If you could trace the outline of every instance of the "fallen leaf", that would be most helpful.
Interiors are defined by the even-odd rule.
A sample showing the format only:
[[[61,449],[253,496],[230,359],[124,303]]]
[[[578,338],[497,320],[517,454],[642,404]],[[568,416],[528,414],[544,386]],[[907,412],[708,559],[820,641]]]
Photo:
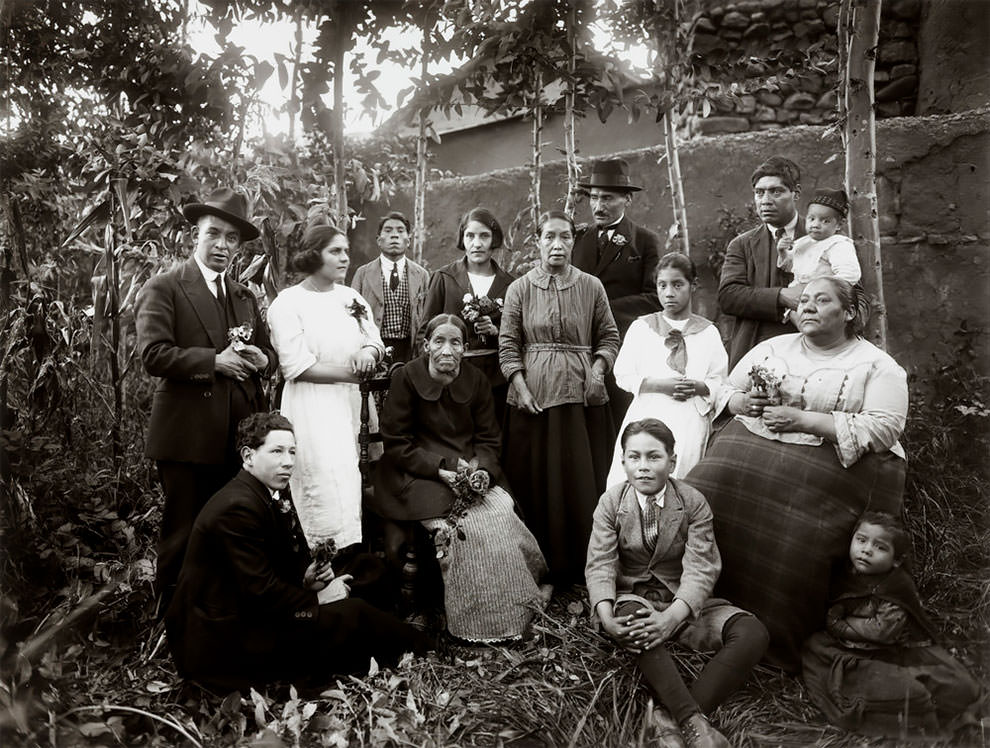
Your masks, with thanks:
[[[158,680],[154,680],[145,685],[146,690],[152,693],[163,693],[171,690],[171,686],[168,684]]]
[[[287,744],[274,732],[270,728],[266,728],[248,742],[242,745],[254,748],[287,748]]]
[[[79,731],[86,737],[91,738],[113,732],[105,722],[90,722],[78,726]]]

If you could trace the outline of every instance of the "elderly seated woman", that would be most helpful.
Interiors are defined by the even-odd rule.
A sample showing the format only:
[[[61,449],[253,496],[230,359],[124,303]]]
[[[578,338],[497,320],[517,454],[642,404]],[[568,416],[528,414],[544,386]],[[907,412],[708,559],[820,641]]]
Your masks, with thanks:
[[[475,643],[521,639],[537,605],[546,599],[547,588],[538,586],[547,569],[536,540],[515,513],[513,498],[506,492],[498,459],[500,440],[490,383],[480,369],[461,365],[467,332],[459,316],[440,314],[431,319],[425,330],[424,353],[401,368],[394,376],[381,420],[385,453],[377,469],[372,510],[407,532],[387,532],[387,555],[394,562],[413,522],[419,522],[433,534],[444,583],[444,602],[449,634]],[[472,501],[465,485],[469,476],[480,490]]]
[[[788,670],[799,670],[801,642],[820,627],[825,617],[830,574],[843,564],[856,520],[866,510],[899,514],[905,478],[906,456],[898,441],[906,421],[908,394],[905,371],[887,354],[861,337],[867,303],[860,292],[847,282],[833,277],[811,281],[802,292],[797,310],[798,333],[778,336],[759,343],[733,367],[719,401],[735,417],[714,439],[706,455],[684,480],[706,496],[714,514],[714,528],[724,567],[714,592],[757,615],[770,631],[769,661]]]

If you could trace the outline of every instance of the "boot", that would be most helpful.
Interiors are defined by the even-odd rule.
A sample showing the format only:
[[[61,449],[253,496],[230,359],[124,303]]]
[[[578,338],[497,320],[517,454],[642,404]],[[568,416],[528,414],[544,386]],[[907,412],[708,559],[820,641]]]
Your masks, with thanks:
[[[658,748],[686,748],[686,746],[677,723],[666,709],[662,707],[657,707],[652,710],[651,731],[653,739],[650,743]]]
[[[688,748],[731,748],[729,741],[709,723],[706,717],[699,713],[695,713],[681,724],[681,731]]]

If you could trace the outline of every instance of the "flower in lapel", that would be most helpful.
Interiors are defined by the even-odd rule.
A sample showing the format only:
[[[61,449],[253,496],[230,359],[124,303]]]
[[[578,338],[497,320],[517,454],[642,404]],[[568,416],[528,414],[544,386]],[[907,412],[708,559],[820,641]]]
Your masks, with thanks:
[[[628,239],[623,235],[615,231],[611,238],[611,242],[620,249],[628,243]]]
[[[357,320],[358,326],[361,333],[366,333],[362,322],[368,318],[367,309],[355,297],[350,304],[345,306],[345,308],[351,316]]]

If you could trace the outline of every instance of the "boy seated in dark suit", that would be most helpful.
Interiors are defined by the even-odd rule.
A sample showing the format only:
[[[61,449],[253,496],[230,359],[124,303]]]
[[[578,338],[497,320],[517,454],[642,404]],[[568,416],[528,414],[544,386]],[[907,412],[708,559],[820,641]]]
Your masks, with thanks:
[[[290,421],[278,413],[256,413],[239,423],[237,441],[243,469],[205,505],[195,521],[174,597],[164,616],[169,646],[180,675],[212,687],[233,690],[277,680],[303,681],[317,686],[335,673],[366,673],[372,656],[381,664],[395,663],[404,651],[424,652],[432,647],[430,638],[364,601],[350,597],[351,574],[336,576],[329,561],[312,560],[289,500],[279,494],[287,488],[295,457],[295,439]]]
[[[704,717],[743,684],[767,648],[768,636],[764,625],[752,615],[711,594],[722,566],[713,531],[713,515],[703,494],[685,483],[669,477],[676,461],[673,433],[660,420],[649,418],[629,423],[621,435],[622,459],[627,481],[610,487],[596,507],[586,566],[586,580],[593,614],[610,637],[637,657],[637,664],[661,704],[674,716],[675,723],[663,709],[653,713],[656,736],[663,745],[672,746],[713,747],[730,746],[727,740]],[[717,651],[688,690],[663,643],[672,639],[696,651]]]

